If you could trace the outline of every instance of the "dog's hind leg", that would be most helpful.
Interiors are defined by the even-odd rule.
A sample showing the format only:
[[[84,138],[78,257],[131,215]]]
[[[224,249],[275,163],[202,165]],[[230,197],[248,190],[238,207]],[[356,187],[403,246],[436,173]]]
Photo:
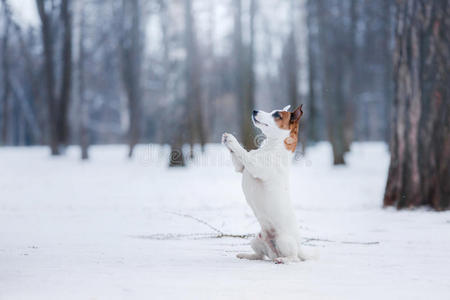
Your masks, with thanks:
[[[243,259],[254,260],[263,260],[266,254],[266,247],[263,241],[258,237],[257,237],[252,240],[251,245],[252,249],[256,252],[252,254],[241,253],[237,254],[237,258]]]
[[[235,256],[240,259],[257,260],[263,260],[265,256],[257,253],[249,254],[244,253],[240,253]]]
[[[290,236],[286,235],[282,235],[278,237],[277,236],[275,243],[276,243],[276,247],[278,251],[278,257],[273,258],[273,261],[278,264],[282,263],[297,262],[299,261],[298,252],[298,246],[295,239]]]

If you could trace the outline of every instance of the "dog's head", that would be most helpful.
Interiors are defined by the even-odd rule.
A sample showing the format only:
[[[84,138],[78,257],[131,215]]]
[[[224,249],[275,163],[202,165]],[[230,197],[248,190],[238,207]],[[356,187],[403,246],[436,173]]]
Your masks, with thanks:
[[[298,134],[298,129],[299,121],[303,113],[301,105],[292,112],[289,112],[290,104],[281,110],[275,110],[271,112],[267,112],[254,110],[252,115],[252,119],[256,127],[260,129],[263,133],[263,134],[269,138],[283,139],[287,149],[290,151],[294,151],[297,144]]]

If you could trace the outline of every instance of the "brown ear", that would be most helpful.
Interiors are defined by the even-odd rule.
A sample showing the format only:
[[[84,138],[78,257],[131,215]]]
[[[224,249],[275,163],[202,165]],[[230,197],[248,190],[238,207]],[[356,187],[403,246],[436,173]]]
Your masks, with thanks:
[[[298,121],[302,115],[303,113],[302,108],[303,104],[302,104],[292,112],[291,115],[290,121],[293,123]]]

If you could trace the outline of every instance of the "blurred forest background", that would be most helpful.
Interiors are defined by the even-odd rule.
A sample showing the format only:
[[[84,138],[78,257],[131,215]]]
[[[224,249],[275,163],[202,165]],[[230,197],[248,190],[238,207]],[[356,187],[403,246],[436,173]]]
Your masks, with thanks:
[[[52,155],[63,155],[67,145],[80,145],[82,159],[89,159],[89,146],[95,144],[128,143],[130,158],[137,143],[169,144],[173,152],[183,154],[170,161],[171,166],[183,166],[194,154],[194,144],[218,143],[224,131],[234,132],[247,149],[254,148],[254,131],[249,114],[254,108],[266,110],[304,104],[304,116],[301,123],[300,140],[302,152],[317,141],[328,141],[332,144],[334,165],[345,165],[345,156],[354,141],[386,141],[392,156],[384,204],[405,207],[428,204],[437,209],[448,208],[450,199],[450,134],[449,130],[450,10],[449,0],[263,0],[230,0],[222,1],[200,0],[0,0],[0,145],[49,145]],[[190,151],[181,153],[182,145],[190,145]]]

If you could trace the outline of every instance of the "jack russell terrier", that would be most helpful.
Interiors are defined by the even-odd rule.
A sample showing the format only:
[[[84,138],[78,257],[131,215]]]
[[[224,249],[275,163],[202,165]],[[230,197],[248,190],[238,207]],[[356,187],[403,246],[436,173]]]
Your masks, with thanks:
[[[276,263],[284,263],[295,262],[310,258],[301,249],[299,229],[290,199],[289,179],[290,171],[290,166],[298,140],[299,121],[303,113],[301,105],[292,112],[288,112],[290,105],[281,110],[275,110],[269,113],[262,111],[253,111],[252,118],[254,125],[262,131],[266,138],[260,148],[247,152],[232,134],[224,133],[222,137],[222,143],[229,149],[235,170],[243,174],[242,179],[242,186],[247,202],[252,209],[261,227],[261,231],[250,243],[255,253],[251,254],[240,253],[237,258],[253,260],[263,260],[266,256]]]

